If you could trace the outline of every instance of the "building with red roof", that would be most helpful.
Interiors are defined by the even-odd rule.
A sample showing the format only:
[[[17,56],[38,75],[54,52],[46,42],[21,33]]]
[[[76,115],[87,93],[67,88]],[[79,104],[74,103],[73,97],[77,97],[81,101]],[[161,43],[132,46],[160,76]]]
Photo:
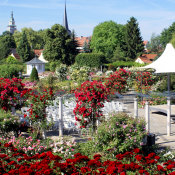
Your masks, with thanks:
[[[135,62],[142,64],[145,64],[143,63],[147,64],[152,63],[157,56],[157,54],[142,54],[141,56],[137,58]]]

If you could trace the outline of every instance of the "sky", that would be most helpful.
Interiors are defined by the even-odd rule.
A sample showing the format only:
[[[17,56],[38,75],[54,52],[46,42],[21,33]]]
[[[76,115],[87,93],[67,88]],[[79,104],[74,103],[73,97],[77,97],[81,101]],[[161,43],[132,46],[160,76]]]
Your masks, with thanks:
[[[103,22],[111,20],[119,24],[126,24],[127,22],[132,16],[136,18],[140,29],[142,38],[145,40],[150,40],[151,36],[153,33],[157,35],[161,33],[164,28],[168,28],[175,20],[175,0],[67,0],[67,12],[69,27],[70,30],[74,30],[77,36],[91,36],[93,32],[94,27]],[[0,34],[6,30],[10,17],[11,11],[13,11],[16,24],[19,31],[25,27],[29,28],[30,27],[36,30],[51,28],[52,25],[57,24],[63,24],[63,20],[64,8],[65,0],[0,0]]]

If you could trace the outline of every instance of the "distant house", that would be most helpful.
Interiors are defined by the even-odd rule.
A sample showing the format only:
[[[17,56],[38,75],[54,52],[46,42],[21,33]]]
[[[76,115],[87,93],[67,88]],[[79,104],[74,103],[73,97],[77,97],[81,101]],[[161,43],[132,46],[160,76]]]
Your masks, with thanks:
[[[143,54],[134,61],[141,64],[148,63],[146,64],[152,63],[157,56],[157,54]]]
[[[25,63],[27,66],[27,75],[30,75],[32,71],[33,67],[35,67],[37,69],[38,73],[43,73],[45,70],[45,62],[44,62],[40,60],[36,57],[31,60]]]
[[[13,56],[15,59],[20,60],[20,56],[19,55],[16,51],[16,49],[11,49],[11,53],[10,56]]]
[[[79,52],[83,52],[84,50],[84,48],[85,44],[89,45],[91,38],[92,37],[86,37],[80,36],[82,37],[76,37],[75,40],[76,40],[78,45],[77,50],[78,48]]]
[[[48,61],[44,59],[44,57],[43,53],[44,49],[39,49],[41,50],[34,50],[35,56],[40,60],[46,63],[48,63]]]

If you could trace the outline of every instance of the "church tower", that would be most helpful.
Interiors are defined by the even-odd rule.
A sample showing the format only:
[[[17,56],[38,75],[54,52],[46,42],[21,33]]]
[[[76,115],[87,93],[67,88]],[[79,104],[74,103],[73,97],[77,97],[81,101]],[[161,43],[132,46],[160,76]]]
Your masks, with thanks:
[[[8,31],[13,34],[17,29],[16,28],[15,21],[13,15],[13,10],[11,13],[11,16],[7,30]]]
[[[63,27],[65,27],[69,35],[71,35],[71,31],[69,30],[67,17],[66,4],[66,0],[65,3],[65,7],[64,14],[63,23]]]

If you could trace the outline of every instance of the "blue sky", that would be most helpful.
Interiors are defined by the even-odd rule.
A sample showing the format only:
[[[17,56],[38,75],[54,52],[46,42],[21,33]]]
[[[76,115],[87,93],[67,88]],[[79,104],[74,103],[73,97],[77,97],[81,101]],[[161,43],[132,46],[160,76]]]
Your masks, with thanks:
[[[175,0],[67,0],[67,11],[69,26],[70,30],[75,30],[77,36],[88,36],[92,35],[94,27],[100,23],[105,21],[112,20],[120,24],[126,24],[130,17],[133,16],[137,19],[141,32],[141,34],[144,40],[149,40],[153,32],[154,34],[160,34],[163,29],[169,27],[175,20]],[[6,30],[10,16],[11,11],[13,10],[16,23],[18,30],[25,27],[30,27],[36,30],[48,28],[57,23],[61,24],[63,23],[64,5],[65,0],[0,0],[0,34]]]

